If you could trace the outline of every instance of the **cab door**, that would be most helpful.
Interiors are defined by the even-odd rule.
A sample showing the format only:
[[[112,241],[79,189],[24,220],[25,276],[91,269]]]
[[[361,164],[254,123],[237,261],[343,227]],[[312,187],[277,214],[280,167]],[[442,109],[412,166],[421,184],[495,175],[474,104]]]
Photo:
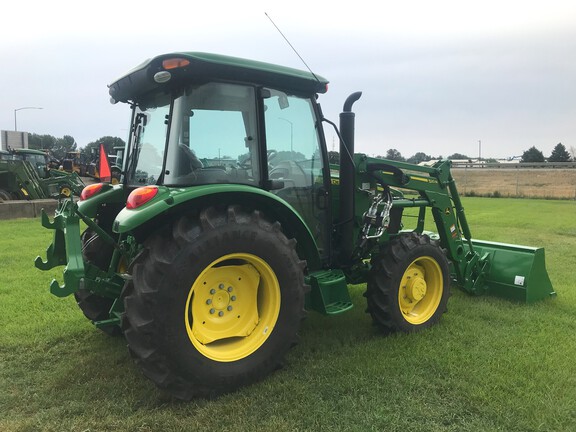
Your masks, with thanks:
[[[272,187],[270,191],[285,200],[301,215],[314,237],[322,258],[328,249],[329,225],[327,198],[328,187],[323,152],[321,146],[322,138],[313,103],[310,99],[287,94],[280,91],[269,89],[263,92],[266,96],[263,100],[264,107],[265,133],[268,178]]]

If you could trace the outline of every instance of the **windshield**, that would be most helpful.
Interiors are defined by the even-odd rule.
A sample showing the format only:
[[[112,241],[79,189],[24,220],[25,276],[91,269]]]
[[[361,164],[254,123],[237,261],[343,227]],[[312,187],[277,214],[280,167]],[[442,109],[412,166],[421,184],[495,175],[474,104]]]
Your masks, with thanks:
[[[184,185],[218,183],[237,183],[254,184],[258,182],[259,176],[258,148],[255,93],[253,88],[249,86],[223,83],[210,83],[188,87],[183,95],[175,101],[164,183],[168,185]]]

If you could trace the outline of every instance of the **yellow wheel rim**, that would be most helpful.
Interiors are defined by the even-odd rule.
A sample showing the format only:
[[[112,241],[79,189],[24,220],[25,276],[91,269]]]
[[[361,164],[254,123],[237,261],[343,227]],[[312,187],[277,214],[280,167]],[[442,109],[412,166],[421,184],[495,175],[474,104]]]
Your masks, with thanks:
[[[434,314],[438,308],[442,297],[444,286],[443,274],[439,265],[436,260],[428,256],[422,256],[413,261],[408,267],[404,273],[400,283],[398,299],[401,312],[405,320],[414,325],[422,324],[429,320]]]
[[[191,342],[200,353],[213,360],[223,362],[237,361],[248,356],[260,348],[270,335],[277,321],[280,309],[280,287],[274,271],[265,261],[253,254],[237,253],[224,256],[214,261],[203,270],[190,289],[185,308],[185,324],[187,333]]]

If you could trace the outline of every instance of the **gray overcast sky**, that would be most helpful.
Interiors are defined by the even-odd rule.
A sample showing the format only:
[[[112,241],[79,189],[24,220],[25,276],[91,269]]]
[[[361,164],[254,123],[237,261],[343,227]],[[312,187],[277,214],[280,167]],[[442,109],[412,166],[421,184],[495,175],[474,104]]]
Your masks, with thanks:
[[[515,157],[534,145],[547,156],[559,141],[568,148],[576,146],[576,2],[568,0],[525,1],[509,0],[457,1],[393,0],[343,2],[325,1],[220,1],[207,5],[191,1],[44,1],[22,0],[3,4],[0,31],[0,130],[14,130],[14,109],[35,105],[43,110],[22,110],[17,113],[18,129],[40,134],[72,135],[81,146],[108,134],[126,139],[129,114],[126,104],[110,105],[106,85],[149,57],[171,51],[207,51],[306,68],[264,14],[268,13],[313,71],[331,80],[328,93],[320,98],[325,116],[336,122],[346,96],[361,89],[363,98],[355,104],[357,151],[381,155],[395,147],[407,158],[417,152],[447,156],[456,152],[477,157],[481,140],[483,157]],[[328,133],[329,149],[335,139]]]

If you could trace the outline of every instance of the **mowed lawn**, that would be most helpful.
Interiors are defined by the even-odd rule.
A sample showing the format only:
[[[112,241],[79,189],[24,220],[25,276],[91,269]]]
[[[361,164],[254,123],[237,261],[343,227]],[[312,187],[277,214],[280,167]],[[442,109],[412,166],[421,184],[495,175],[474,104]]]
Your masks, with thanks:
[[[0,431],[437,431],[576,431],[576,201],[562,201],[468,198],[463,199],[474,238],[546,247],[547,269],[558,296],[530,306],[490,297],[471,297],[455,289],[449,303],[449,311],[434,328],[417,334],[380,335],[365,312],[364,285],[351,287],[355,309],[333,318],[310,313],[302,328],[300,344],[290,351],[285,367],[262,382],[214,400],[177,401],[157,390],[140,372],[129,357],[122,337],[111,338],[96,330],[84,317],[71,298],[55,298],[47,289],[52,276],[60,277],[62,268],[44,272],[35,269],[32,260],[48,246],[52,233],[40,226],[39,220],[0,221]]]

